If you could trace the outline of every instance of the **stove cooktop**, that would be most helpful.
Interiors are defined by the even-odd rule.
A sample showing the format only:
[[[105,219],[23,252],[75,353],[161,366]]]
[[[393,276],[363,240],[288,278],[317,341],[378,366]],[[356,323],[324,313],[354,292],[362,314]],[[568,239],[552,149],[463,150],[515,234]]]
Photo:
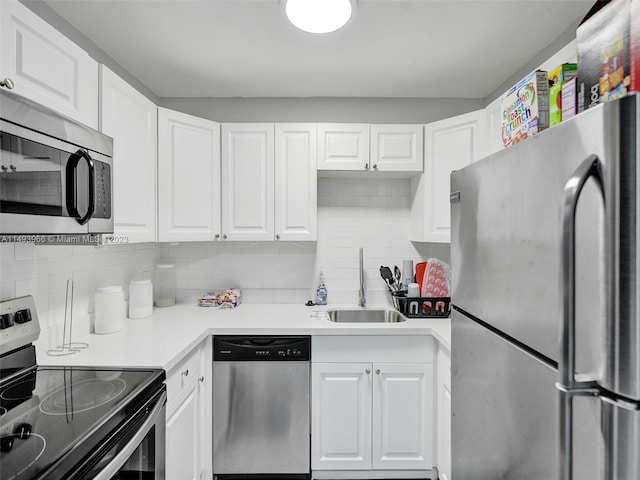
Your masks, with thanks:
[[[106,369],[83,367],[48,367],[38,366],[0,385],[0,468],[3,480],[35,479],[56,469],[59,464],[66,462],[75,463],[99,444],[104,437],[138,408],[149,392],[157,391],[157,386],[164,381],[164,372],[160,370]]]

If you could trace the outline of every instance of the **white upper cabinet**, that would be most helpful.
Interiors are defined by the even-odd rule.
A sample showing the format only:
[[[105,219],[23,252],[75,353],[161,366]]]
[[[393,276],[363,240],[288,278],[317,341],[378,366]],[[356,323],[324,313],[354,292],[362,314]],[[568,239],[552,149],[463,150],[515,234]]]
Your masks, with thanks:
[[[488,156],[505,148],[502,140],[502,125],[500,103],[500,97],[498,97],[485,108],[486,124],[486,139],[484,156]]]
[[[413,178],[411,184],[412,196],[410,241],[450,243],[451,232],[450,217],[450,175],[452,171],[462,168],[483,157],[484,147],[486,114],[484,110],[480,110],[425,125],[425,154],[424,175]]]
[[[275,226],[276,240],[294,241],[317,240],[317,124],[275,124]]]
[[[100,130],[114,139],[114,234],[120,236],[127,237],[129,243],[144,242],[154,242],[156,238],[156,197],[157,133],[157,106],[102,64],[100,70],[101,103],[100,114]]]
[[[95,129],[98,129],[98,63],[83,50],[26,7],[16,1],[2,0],[0,4],[1,27],[0,68],[0,79],[10,78],[15,85],[14,92],[55,110]]]
[[[158,112],[158,238],[159,242],[204,241],[220,238],[220,124],[211,121],[159,107]]]
[[[274,124],[223,124],[222,129],[222,224],[223,240],[247,240],[251,241],[274,240]]]
[[[423,125],[371,125],[370,131],[371,137],[371,150],[370,169],[374,171],[423,172]]]
[[[370,124],[318,124],[318,170],[334,170],[367,171],[369,167],[369,146]]]

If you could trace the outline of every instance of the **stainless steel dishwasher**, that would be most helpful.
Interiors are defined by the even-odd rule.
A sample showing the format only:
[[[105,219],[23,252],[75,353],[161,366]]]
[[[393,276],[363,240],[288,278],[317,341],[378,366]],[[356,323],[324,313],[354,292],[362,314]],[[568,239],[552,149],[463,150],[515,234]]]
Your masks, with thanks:
[[[220,480],[241,476],[245,478],[258,478],[264,476],[293,479],[308,479],[310,475],[310,337],[238,336],[214,336],[213,369],[213,475]]]

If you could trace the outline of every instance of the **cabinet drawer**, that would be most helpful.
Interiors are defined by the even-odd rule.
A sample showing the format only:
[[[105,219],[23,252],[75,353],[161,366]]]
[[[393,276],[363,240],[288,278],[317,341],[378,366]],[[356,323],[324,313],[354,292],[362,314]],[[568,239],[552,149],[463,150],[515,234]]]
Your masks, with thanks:
[[[203,345],[201,344],[194,348],[183,360],[167,373],[167,402],[171,403],[181,394],[184,388],[197,378],[201,374],[202,366],[202,355]]]
[[[417,336],[314,336],[312,343],[312,353],[311,358],[312,362],[353,362],[362,363],[366,362],[373,363],[433,363],[435,352],[433,336],[425,335]]]

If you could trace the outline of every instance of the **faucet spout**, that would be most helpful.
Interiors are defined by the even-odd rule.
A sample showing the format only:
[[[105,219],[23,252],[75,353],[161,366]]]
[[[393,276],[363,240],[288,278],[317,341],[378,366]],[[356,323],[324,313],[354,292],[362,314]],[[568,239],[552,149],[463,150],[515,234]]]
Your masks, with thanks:
[[[358,305],[361,307],[365,307],[366,302],[365,293],[364,275],[363,260],[363,250],[362,246],[359,250],[359,280],[360,284],[359,289],[359,301]]]

